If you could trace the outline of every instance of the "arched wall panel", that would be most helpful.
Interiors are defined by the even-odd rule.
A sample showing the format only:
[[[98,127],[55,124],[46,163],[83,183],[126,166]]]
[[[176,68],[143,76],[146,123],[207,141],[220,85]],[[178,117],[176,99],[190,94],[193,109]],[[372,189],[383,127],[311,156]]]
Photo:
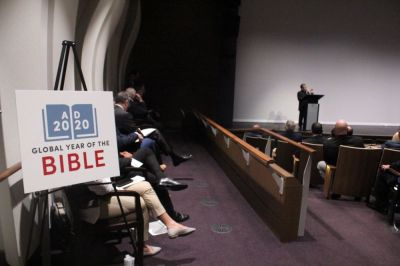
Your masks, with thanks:
[[[122,88],[125,84],[126,71],[129,58],[130,55],[138,36],[141,24],[141,4],[140,0],[135,1],[131,1],[129,9],[129,14],[127,18],[126,24],[125,31],[124,35],[122,36],[123,40],[121,50],[119,64],[119,76],[118,80],[119,80],[118,88]]]
[[[104,90],[104,68],[106,53],[111,37],[115,28],[116,27],[125,5],[125,1],[115,1],[101,0],[97,6],[89,25],[85,35],[82,52],[82,69],[85,74],[86,83],[87,83],[88,90]]]

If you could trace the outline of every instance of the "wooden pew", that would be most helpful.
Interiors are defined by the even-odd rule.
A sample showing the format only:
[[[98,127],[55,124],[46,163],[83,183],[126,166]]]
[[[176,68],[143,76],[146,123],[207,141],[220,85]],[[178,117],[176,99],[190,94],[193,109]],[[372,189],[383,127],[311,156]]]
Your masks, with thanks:
[[[317,144],[307,143],[303,142],[302,144],[316,151],[312,155],[311,173],[310,176],[310,185],[318,185],[323,184],[323,179],[322,179],[318,170],[317,167],[318,162],[323,160],[323,145],[321,144]],[[298,162],[299,165],[295,175],[301,180],[303,175],[305,166],[307,161],[306,158],[308,155],[305,151],[301,151],[300,155],[300,159]]]
[[[268,140],[268,139],[262,137],[246,136],[245,134],[244,139],[244,141],[248,143],[259,150],[265,153],[266,147]]]
[[[285,141],[279,140],[277,141],[276,154],[276,163],[289,172],[294,173],[294,160],[293,162],[294,157],[299,151],[299,149],[295,146]]]
[[[377,171],[382,153],[381,149],[360,148],[347,146],[340,146],[336,168],[335,166],[328,165],[327,168],[324,185],[324,196],[329,199],[332,193],[357,197],[369,197],[370,193],[375,181]]]
[[[384,148],[383,151],[382,156],[380,161],[380,165],[390,164],[396,161],[400,160],[400,150],[399,150]]]
[[[305,223],[305,217],[301,218],[301,212],[306,213],[306,210],[302,210],[302,187],[299,181],[290,173],[281,168],[273,159],[244,141],[236,136],[231,132],[201,114],[199,116],[206,128],[206,133],[210,141],[209,146],[210,151],[214,154],[217,161],[229,166],[229,170],[224,167],[226,171],[230,171],[229,177],[264,221],[281,241],[292,241],[304,235],[304,227],[300,226]]]

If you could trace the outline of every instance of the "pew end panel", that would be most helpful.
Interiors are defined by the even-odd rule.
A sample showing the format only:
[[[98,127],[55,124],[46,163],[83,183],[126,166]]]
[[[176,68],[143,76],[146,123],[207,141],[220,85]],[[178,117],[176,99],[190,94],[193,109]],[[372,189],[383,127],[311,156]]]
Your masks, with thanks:
[[[387,148],[384,148],[383,151],[379,166],[387,164],[390,164],[396,161],[400,160],[400,150],[391,149]]]
[[[302,143],[302,144],[314,150],[315,152],[311,154],[312,158],[311,172],[310,175],[310,185],[320,185],[324,182],[320,175],[319,170],[318,172],[317,166],[318,162],[323,160],[323,145],[321,144],[304,143],[306,142]],[[306,162],[306,158],[308,154],[302,150],[300,154],[300,162],[301,162],[299,174],[302,176]]]
[[[299,232],[300,216],[302,204],[302,186],[298,180],[290,173],[285,170],[275,163],[273,159],[215,123],[211,120],[207,120],[211,127],[217,128],[217,132],[210,129],[207,132],[209,142],[206,147],[225,171],[231,180],[257,213],[266,223],[276,236],[283,242],[293,241],[299,238]]]
[[[376,175],[381,157],[382,153],[381,149],[360,148],[347,146],[340,146],[338,158],[335,172],[331,175],[326,174],[324,186],[328,186],[327,190],[331,193],[357,197],[369,197],[376,178]]]

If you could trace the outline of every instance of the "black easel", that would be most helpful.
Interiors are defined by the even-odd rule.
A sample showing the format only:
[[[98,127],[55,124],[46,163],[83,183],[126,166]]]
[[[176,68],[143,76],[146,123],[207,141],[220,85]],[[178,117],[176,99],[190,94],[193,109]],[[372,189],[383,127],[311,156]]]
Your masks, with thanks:
[[[58,90],[60,84],[60,91],[63,91],[64,84],[70,49],[71,47],[73,52],[75,61],[75,65],[78,70],[80,78],[84,91],[87,91],[87,87],[85,81],[78,56],[76,50],[75,46],[75,42],[64,40],[62,43],[62,48],[57,73],[56,79],[54,87],[54,91]],[[40,231],[40,239],[41,241],[44,229],[44,222],[43,224],[48,207],[48,199],[47,201],[48,194],[59,190],[61,189],[57,189],[49,192],[48,190],[43,191],[37,194],[39,199],[35,200],[36,205],[40,202],[40,197],[45,197],[45,204],[42,217],[42,225]],[[121,202],[119,196],[117,196],[118,201],[127,231],[131,242],[135,244],[132,234],[128,225],[126,217],[124,213],[123,207]],[[134,250],[136,257],[135,261],[135,265],[143,265],[143,249],[141,246],[141,250]],[[138,234],[140,234],[143,239],[143,233],[140,229]],[[29,254],[29,250],[30,242],[29,243],[26,259]],[[116,186],[113,183],[114,191],[117,192]],[[36,212],[37,206],[34,206],[34,209]],[[33,220],[35,215],[33,214]],[[61,83],[59,82],[61,78]]]
[[[33,229],[35,220],[36,212],[39,212],[38,207],[40,203],[41,200],[44,200],[42,216],[41,219],[38,216],[38,222],[41,226],[40,225],[39,236],[39,246],[41,246],[42,241],[43,237],[45,216],[47,212],[48,204],[48,190],[44,190],[46,191],[34,192],[32,194],[32,199],[33,203],[31,204],[33,209],[32,212],[32,216],[31,220],[29,233],[27,245],[27,249],[24,257],[25,261],[24,263],[27,264],[31,246],[32,241]],[[41,265],[44,265],[43,261]],[[34,261],[33,264],[35,263]]]
[[[84,90],[87,91],[87,89],[80,63],[76,50],[75,46],[75,42],[64,40],[62,43],[62,48],[58,68],[54,89],[55,91],[59,89],[58,88],[60,83],[60,90],[62,91],[64,86],[65,78],[69,55],[70,47],[72,49],[74,56],[76,66],[79,72],[79,74]],[[39,242],[41,246],[43,237],[44,227],[45,223],[44,223],[47,212],[48,206],[48,195],[61,189],[51,190],[53,191],[45,190],[32,193],[33,197],[32,210],[32,214],[31,225],[28,238],[27,248],[25,256],[25,263],[27,263],[30,251],[32,241],[33,229],[36,213],[41,200],[44,201],[43,205],[42,218],[38,217],[38,221],[41,225],[39,231]],[[61,85],[60,82],[60,77],[61,79]]]
[[[64,40],[62,43],[62,48],[56,79],[54,87],[54,90],[58,90],[59,83],[60,79],[60,75],[61,75],[61,79],[60,90],[62,91],[64,87],[64,84],[66,72],[68,61],[70,48],[72,47],[72,49],[74,56],[76,66],[79,72],[79,74],[84,90],[87,91],[87,89],[80,63],[79,58],[78,58],[75,46],[75,42]]]

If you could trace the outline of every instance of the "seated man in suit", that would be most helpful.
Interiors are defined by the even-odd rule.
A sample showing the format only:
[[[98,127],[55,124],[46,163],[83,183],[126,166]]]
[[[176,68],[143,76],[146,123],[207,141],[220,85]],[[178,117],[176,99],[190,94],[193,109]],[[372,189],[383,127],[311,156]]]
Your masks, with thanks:
[[[120,129],[116,128],[116,132],[117,140],[118,150],[125,150],[130,152],[134,152],[140,148],[148,148],[152,150],[155,154],[159,153],[159,151],[155,141],[150,138],[145,137],[141,134],[138,132],[133,132],[129,134],[123,134],[118,130]]]
[[[296,123],[295,122],[291,120],[287,120],[286,124],[285,125],[285,130],[278,133],[285,137],[289,139],[297,142],[301,142],[302,141],[302,137],[301,133],[297,132],[294,131],[296,127]],[[277,156],[278,150],[277,148],[274,148],[272,152],[272,157],[274,158]],[[298,158],[300,154],[300,150],[295,150],[295,154]]]
[[[136,123],[135,123],[131,114],[127,112],[129,105],[129,97],[126,92],[120,92],[115,99],[115,118],[116,126],[121,133],[128,135],[132,133],[140,130]],[[161,151],[166,155],[171,157],[174,166],[191,159],[192,155],[179,155],[173,151],[172,147],[169,145],[161,133],[157,129],[148,136],[155,141]],[[157,158],[161,165],[161,156],[158,156]]]
[[[138,82],[134,85],[135,88],[130,87],[125,90],[129,97],[129,105],[127,110],[132,116],[135,122],[139,127],[144,128],[156,128],[160,130],[163,130],[163,125],[155,119],[154,119],[152,110],[149,110],[143,98],[143,95],[145,91],[144,83]]]
[[[327,138],[323,136],[323,129],[322,124],[316,122],[312,124],[312,136],[305,139],[303,139],[303,142],[315,144],[323,144],[323,143],[326,139]]]
[[[141,133],[135,132],[128,134],[122,134],[116,127],[118,151],[123,151],[134,152],[138,150],[140,148],[147,148],[151,149],[159,162],[163,161],[162,160],[157,158],[161,157],[160,151],[154,140],[150,138],[144,137],[143,137]],[[164,164],[159,164],[163,171],[164,170],[168,167]]]
[[[344,120],[338,120],[335,125],[333,130],[334,136],[326,140],[323,144],[323,149],[324,161],[318,162],[317,167],[322,178],[326,178],[325,177],[326,168],[327,164],[336,166],[339,150],[340,145],[344,145],[349,146],[364,148],[364,144],[362,138],[357,136],[348,136],[348,123]],[[337,199],[341,196],[338,194],[332,194],[331,197],[333,199]]]
[[[296,127],[296,123],[295,122],[291,120],[287,120],[286,124],[285,125],[285,131],[281,132],[280,134],[292,140],[297,142],[301,142],[302,141],[302,137],[301,133],[297,132],[294,131]]]
[[[333,131],[334,135],[326,140],[323,144],[324,161],[320,161],[317,166],[317,167],[320,172],[322,178],[326,177],[325,176],[325,170],[327,164],[336,166],[340,145],[344,145],[349,146],[364,148],[364,144],[362,138],[357,136],[348,136],[348,123],[344,120],[338,120],[335,125]]]
[[[400,161],[397,161],[389,165],[382,165],[381,170],[376,180],[374,188],[375,199],[375,203],[368,204],[368,206],[382,213],[386,213],[388,208],[389,196],[390,187],[392,187],[396,184],[400,184]]]

